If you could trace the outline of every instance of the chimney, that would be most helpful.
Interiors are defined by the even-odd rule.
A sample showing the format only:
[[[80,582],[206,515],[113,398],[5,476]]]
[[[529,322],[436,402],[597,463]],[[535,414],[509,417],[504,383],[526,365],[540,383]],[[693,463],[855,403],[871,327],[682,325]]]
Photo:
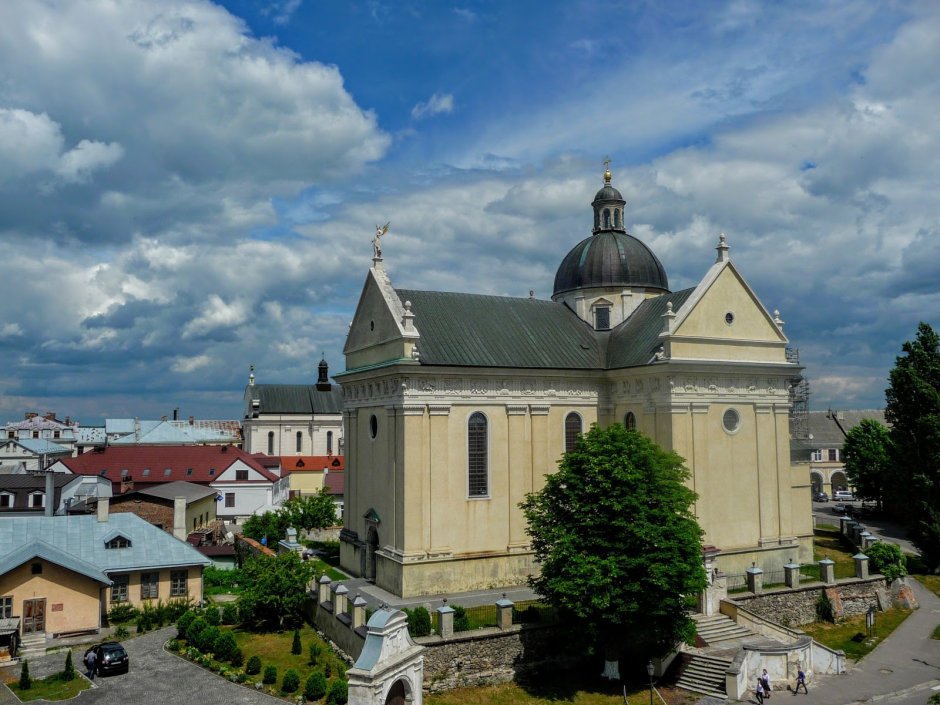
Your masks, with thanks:
[[[194,415],[193,417],[192,415],[188,417],[188,422],[190,426],[193,426],[194,424]]]
[[[26,412],[25,415],[25,420],[30,420],[38,416],[37,412]]]
[[[54,472],[45,472],[45,502],[44,515],[50,517],[54,515],[56,507],[55,504],[55,493]]]
[[[178,406],[177,408],[174,409],[173,414],[173,421],[178,421],[179,419],[179,414],[180,410]]]
[[[166,415],[162,415],[161,417],[161,421],[164,422],[165,422],[169,419],[168,418]]]
[[[47,411],[43,417],[45,420],[54,421],[56,420],[56,417],[55,412],[51,411]]]
[[[105,523],[108,521],[109,515],[109,498],[105,497],[99,497],[97,503],[97,518],[98,522]]]
[[[174,502],[173,535],[182,541],[186,541],[187,537],[186,516],[186,496],[176,496]]]

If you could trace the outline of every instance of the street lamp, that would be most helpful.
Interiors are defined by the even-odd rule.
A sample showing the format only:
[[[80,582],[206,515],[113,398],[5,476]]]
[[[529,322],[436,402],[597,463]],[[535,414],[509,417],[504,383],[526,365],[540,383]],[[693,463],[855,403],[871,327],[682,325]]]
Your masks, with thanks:
[[[654,666],[651,660],[647,664],[646,668],[649,679],[650,705],[653,705],[653,684]]]

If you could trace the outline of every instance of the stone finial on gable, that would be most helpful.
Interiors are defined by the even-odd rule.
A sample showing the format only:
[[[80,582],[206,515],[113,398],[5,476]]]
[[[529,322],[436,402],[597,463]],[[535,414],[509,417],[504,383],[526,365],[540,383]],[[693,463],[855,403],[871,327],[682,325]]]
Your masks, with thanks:
[[[774,322],[780,332],[783,332],[783,327],[785,323],[781,318],[779,310],[774,309]]]
[[[674,311],[672,302],[667,302],[666,307],[666,312],[662,315],[663,321],[663,333],[672,333],[676,314]]]
[[[726,262],[730,260],[729,252],[730,248],[727,243],[725,234],[721,233],[719,237],[719,242],[716,248],[717,254],[716,263]]]
[[[404,332],[414,332],[414,320],[415,316],[412,310],[412,304],[410,300],[406,300],[404,303],[404,310],[401,321]]]
[[[255,382],[254,367],[253,363],[250,367],[249,382],[249,386],[253,386]]]

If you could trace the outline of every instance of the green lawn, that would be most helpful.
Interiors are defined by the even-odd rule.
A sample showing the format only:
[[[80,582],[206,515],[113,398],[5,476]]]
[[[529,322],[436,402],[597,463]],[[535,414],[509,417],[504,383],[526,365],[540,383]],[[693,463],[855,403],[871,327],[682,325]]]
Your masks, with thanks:
[[[319,541],[307,540],[303,543],[308,547],[323,552],[322,554],[313,559],[314,568],[318,575],[325,574],[332,580],[344,580],[350,577],[338,569],[340,564],[339,549],[339,542],[335,541]]]
[[[84,678],[77,674],[72,681],[64,681],[59,673],[42,679],[34,679],[29,690],[20,690],[18,677],[14,678],[8,685],[15,695],[22,701],[28,701],[42,699],[53,701],[71,699],[83,690],[90,687],[90,683]]]
[[[936,640],[940,640],[940,625],[938,625],[934,630],[932,634],[932,638]]]
[[[818,533],[814,538],[814,559],[818,564],[812,567],[806,566],[801,569],[802,574],[819,579],[818,561],[827,557],[835,562],[834,570],[836,578],[855,577],[855,565],[852,557],[855,552],[849,544],[839,535],[830,535]]]
[[[801,629],[817,641],[833,649],[842,649],[850,659],[858,660],[871,651],[889,635],[911,614],[911,610],[893,609],[884,612],[876,613],[872,641],[867,636],[865,614],[848,618],[836,624],[820,622],[802,626]]]
[[[928,589],[938,596],[940,596],[940,576],[936,575],[918,575],[913,576]]]

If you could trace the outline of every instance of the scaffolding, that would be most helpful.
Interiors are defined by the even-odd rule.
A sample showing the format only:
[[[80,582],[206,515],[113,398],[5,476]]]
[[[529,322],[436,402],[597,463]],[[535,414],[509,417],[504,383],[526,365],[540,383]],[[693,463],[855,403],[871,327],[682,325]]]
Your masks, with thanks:
[[[809,397],[810,393],[808,380],[801,374],[793,379],[789,391],[790,410],[789,415],[789,427],[791,439],[809,439],[808,412]],[[799,349],[787,347],[786,352],[787,362],[800,365]]]

